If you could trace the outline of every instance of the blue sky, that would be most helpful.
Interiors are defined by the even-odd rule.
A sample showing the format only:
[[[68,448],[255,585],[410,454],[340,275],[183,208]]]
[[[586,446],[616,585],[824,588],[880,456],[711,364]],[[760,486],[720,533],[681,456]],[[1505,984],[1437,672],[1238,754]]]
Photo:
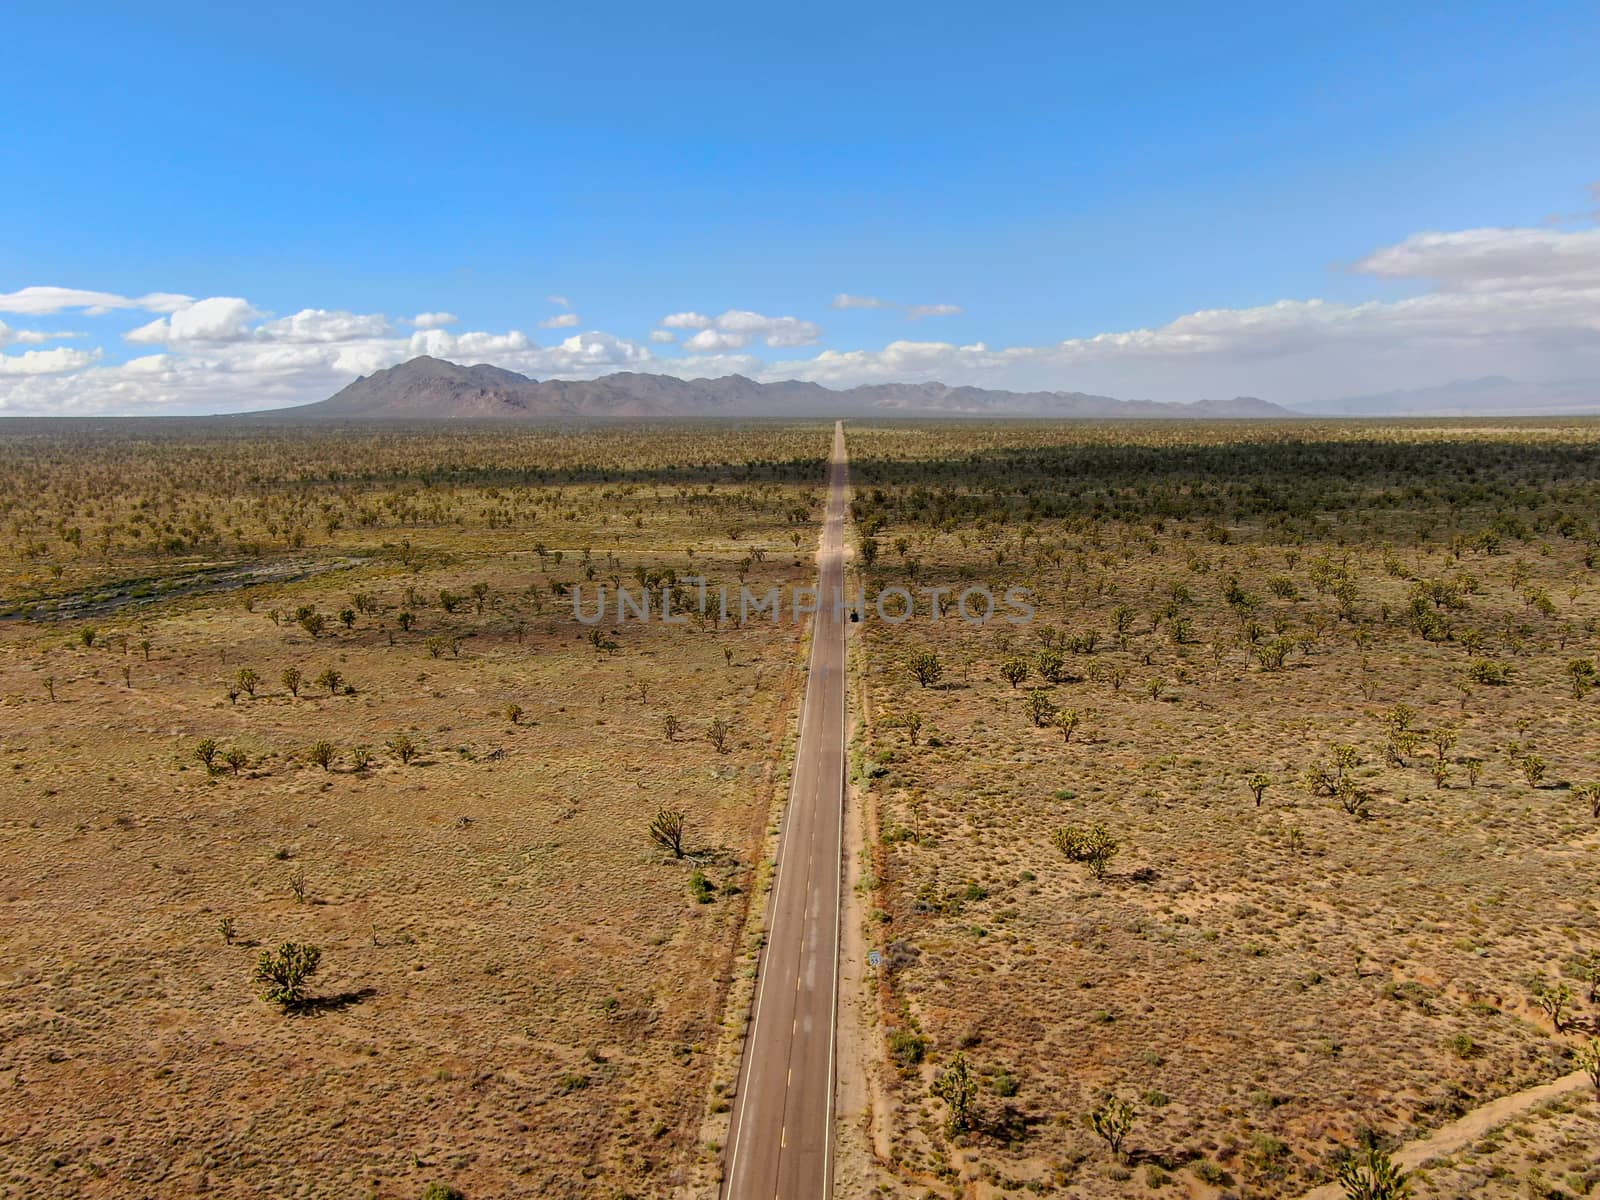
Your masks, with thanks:
[[[1600,9],[1592,4],[972,6],[942,4],[536,7],[340,4],[130,6],[69,3],[8,9],[0,206],[0,411],[208,411],[316,399],[356,375],[423,349],[551,376],[631,368],[702,374],[799,375],[837,384],[910,377],[1182,399],[1243,391],[1289,401],[1431,383],[1475,371],[1549,378],[1599,372]],[[79,291],[128,299],[129,305],[69,303]],[[883,300],[881,307],[836,307],[840,293]],[[407,320],[425,312],[455,317],[428,331]]]

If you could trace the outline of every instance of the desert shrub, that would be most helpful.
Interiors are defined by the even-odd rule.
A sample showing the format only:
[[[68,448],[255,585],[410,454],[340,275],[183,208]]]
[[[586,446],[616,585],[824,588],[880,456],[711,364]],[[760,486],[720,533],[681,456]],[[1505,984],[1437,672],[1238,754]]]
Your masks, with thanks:
[[[1071,827],[1058,828],[1052,835],[1052,843],[1069,861],[1085,865],[1096,879],[1102,879],[1110,862],[1120,850],[1119,844],[1102,825],[1096,824],[1086,829]]]
[[[891,1059],[902,1069],[911,1069],[922,1062],[926,1051],[926,1041],[918,1032],[906,1026],[899,1026],[890,1030],[887,1038]]]
[[[285,669],[280,676],[282,683],[291,696],[297,698],[300,686],[303,680],[302,672],[297,668],[292,666]]]
[[[1468,667],[1468,676],[1473,682],[1491,686],[1503,686],[1509,683],[1511,670],[1507,664],[1495,660],[1485,659],[1477,659]]]

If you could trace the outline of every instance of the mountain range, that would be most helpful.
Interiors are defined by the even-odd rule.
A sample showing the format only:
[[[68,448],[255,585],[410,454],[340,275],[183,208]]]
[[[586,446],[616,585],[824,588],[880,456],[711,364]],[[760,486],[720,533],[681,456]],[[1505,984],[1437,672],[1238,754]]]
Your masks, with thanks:
[[[487,364],[464,366],[424,355],[359,378],[325,401],[276,412],[282,416],[354,419],[499,419],[713,417],[1017,416],[1069,418],[1266,418],[1295,416],[1289,409],[1251,397],[1181,403],[1124,400],[1077,392],[1014,392],[931,383],[885,383],[838,390],[803,381],[758,382],[739,375],[689,381],[666,375],[620,372],[589,380],[537,380]]]

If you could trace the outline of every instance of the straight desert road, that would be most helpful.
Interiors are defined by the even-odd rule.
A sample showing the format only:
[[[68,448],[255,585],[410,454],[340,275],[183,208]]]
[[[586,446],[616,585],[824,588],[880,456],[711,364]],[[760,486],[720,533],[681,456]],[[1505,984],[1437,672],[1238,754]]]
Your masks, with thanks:
[[[779,842],[777,870],[768,913],[768,940],[760,961],[752,1020],[746,1040],[727,1146],[723,1194],[728,1200],[815,1200],[830,1195],[832,1182],[832,1129],[835,1083],[835,1022],[839,948],[846,723],[845,645],[848,615],[836,610],[835,598],[842,595],[847,472],[842,423],[835,425],[825,520],[818,555],[818,598],[790,797]]]

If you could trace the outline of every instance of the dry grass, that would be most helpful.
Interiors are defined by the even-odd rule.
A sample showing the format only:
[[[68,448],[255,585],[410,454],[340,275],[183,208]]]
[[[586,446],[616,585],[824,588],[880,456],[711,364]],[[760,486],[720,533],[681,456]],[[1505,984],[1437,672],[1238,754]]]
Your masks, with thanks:
[[[1334,1158],[1366,1129],[1394,1142],[1438,1125],[1483,1101],[1566,1072],[1575,1034],[1597,1020],[1579,973],[1600,949],[1600,913],[1593,890],[1600,824],[1575,788],[1600,779],[1600,696],[1574,697],[1568,662],[1596,654],[1596,425],[1547,423],[1508,430],[1448,426],[929,427],[856,430],[850,438],[860,521],[880,548],[868,585],[1031,587],[1041,606],[1032,627],[870,623],[864,681],[874,721],[857,742],[857,773],[874,792],[884,832],[875,859],[884,1016],[904,1065],[891,1072],[895,1158],[885,1189],[995,1197],[1060,1186],[1086,1197],[1168,1192],[1283,1197],[1329,1176]],[[961,1048],[983,1074],[980,1129],[950,1141],[928,1083]],[[1114,1163],[1083,1117],[1107,1088],[1134,1103],[1131,1163]],[[1052,831],[1101,824],[1122,846],[1102,881],[1057,852]],[[1299,781],[1340,744],[1356,747],[1351,777],[1367,820]],[[1417,582],[1465,576],[1457,608],[1438,608],[1447,630],[1407,615]],[[1572,987],[1576,1027],[1558,1035],[1531,998],[1537,975]],[[1029,719],[1034,688],[1050,708],[1080,713],[1072,738]],[[1400,735],[1401,763],[1385,760],[1397,704],[1410,706],[1417,745]],[[943,681],[920,688],[908,663],[924,650],[940,656]],[[1039,680],[1046,643],[1061,646],[1062,681]],[[1481,658],[1510,668],[1503,686],[1474,679]],[[1453,731],[1436,787],[1432,730]],[[1280,670],[1257,653],[1280,636],[1291,642]],[[1013,688],[1000,667],[1019,658],[1031,675]],[[1531,754],[1547,764],[1537,787],[1520,765]],[[1116,637],[1118,607],[1133,609],[1125,646]],[[1257,772],[1270,779],[1258,808],[1248,782]],[[903,717],[923,719],[915,746]]]
[[[694,1162],[715,1039],[771,805],[774,766],[802,681],[794,626],[601,625],[616,650],[597,650],[552,585],[630,579],[636,567],[771,584],[807,578],[828,429],[677,429],[485,436],[413,429],[368,435],[155,430],[151,447],[74,431],[65,443],[10,439],[2,449],[42,490],[12,494],[5,514],[14,531],[96,530],[6,562],[6,596],[38,611],[82,611],[114,579],[192,577],[199,562],[271,567],[291,558],[315,568],[307,578],[126,605],[116,596],[91,618],[0,625],[0,900],[4,905],[4,1032],[0,1052],[0,1176],[15,1195],[414,1196],[436,1179],[476,1196],[666,1195]],[[323,948],[310,1011],[288,1016],[258,999],[249,975],[258,952],[290,939]],[[190,527],[219,533],[168,551],[126,538],[126,514],[172,505],[239,514],[242,542],[220,518]],[[665,802],[688,810],[691,859],[677,863],[646,840],[646,821]],[[378,521],[306,522],[300,544],[250,544],[287,512],[322,513],[324,504]],[[193,753],[203,738],[247,753],[241,770],[207,771]],[[715,752],[704,733],[717,715],[735,723],[728,753]],[[402,732],[423,748],[406,766],[387,745]],[[355,693],[332,695],[314,680],[334,667]],[[256,693],[227,698],[241,667],[257,673]],[[326,616],[318,637],[292,619],[302,605]],[[338,753],[330,772],[311,753],[325,739]],[[305,676],[296,699],[280,679],[291,665]],[[690,887],[695,870],[708,880],[708,903]],[[662,732],[667,713],[683,722],[673,741]],[[365,597],[349,629],[336,615]],[[440,589],[466,598],[447,613]]]

